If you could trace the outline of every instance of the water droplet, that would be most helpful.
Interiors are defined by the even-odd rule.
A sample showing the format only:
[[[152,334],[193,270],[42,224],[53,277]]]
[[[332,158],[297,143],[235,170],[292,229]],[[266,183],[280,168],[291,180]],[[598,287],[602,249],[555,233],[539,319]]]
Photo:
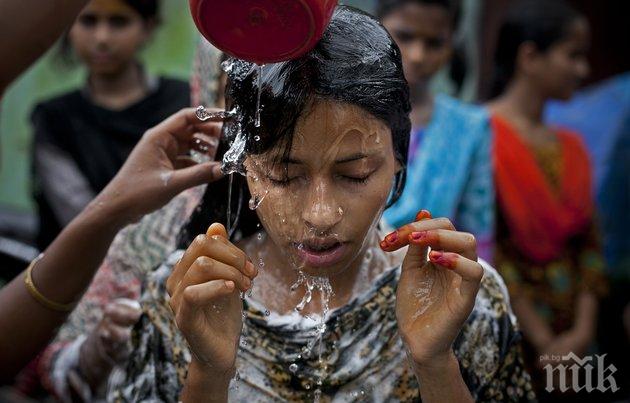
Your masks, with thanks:
[[[270,311],[269,310],[265,310],[264,315],[266,316],[270,316]]]
[[[340,206],[338,209],[338,213],[339,215],[343,215],[344,212],[342,208]]]
[[[261,101],[262,83],[263,65],[259,65],[258,67],[257,82],[257,104],[256,108],[255,127],[260,127],[261,123]]]
[[[265,264],[262,258],[259,258],[259,266],[260,268],[264,268]]]
[[[163,181],[163,185],[166,186],[167,186],[172,176],[172,172],[168,171],[166,172],[162,172],[160,175],[161,180]]]
[[[189,153],[192,160],[199,164],[211,161],[211,159],[208,155],[193,149],[191,149]]]
[[[233,66],[233,62],[229,60],[226,60],[221,63],[221,68],[224,72],[228,73],[232,71]]]
[[[366,251],[365,256],[365,261],[367,262],[371,261],[373,257],[373,253],[372,248],[368,248]]]
[[[292,363],[289,367],[290,372],[295,373],[298,369],[298,365],[296,363]]]
[[[237,369],[233,378],[232,377],[232,381],[233,385],[230,387],[234,390],[238,390],[239,386],[239,384],[238,384],[241,379],[240,374],[238,370]]]
[[[249,201],[249,206],[250,210],[256,210],[260,205],[268,193],[268,191],[266,191],[262,196],[256,195],[252,195],[252,196]]]
[[[232,198],[233,178],[233,174],[232,172],[229,176],[228,187],[228,202],[226,214],[227,219],[227,223],[226,228],[229,236],[230,232],[231,234],[232,224],[231,210]]]
[[[256,142],[260,141],[260,137],[259,135],[255,135],[254,138],[254,139]]]
[[[249,289],[248,291],[247,289],[247,296],[250,297],[252,296],[254,285],[254,280],[251,280],[251,285]]]

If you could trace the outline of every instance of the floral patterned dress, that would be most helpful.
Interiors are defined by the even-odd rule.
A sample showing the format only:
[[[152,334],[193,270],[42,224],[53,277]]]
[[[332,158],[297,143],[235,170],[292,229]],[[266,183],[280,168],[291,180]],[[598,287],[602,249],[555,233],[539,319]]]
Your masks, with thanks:
[[[397,265],[386,270],[369,289],[354,298],[346,305],[331,312],[326,319],[326,326],[321,341],[321,356],[307,347],[317,333],[317,323],[303,318],[296,313],[289,315],[270,314],[252,296],[244,299],[244,322],[237,362],[238,375],[231,383],[228,400],[242,402],[298,401],[345,402],[349,401],[408,402],[420,401],[417,379],[408,365],[404,348],[398,333],[395,314],[396,289],[401,267]],[[456,341],[454,348],[465,381],[475,399],[479,401],[535,401],[528,373],[524,369],[519,345],[520,337],[502,279],[491,267],[484,263],[485,272],[475,306]],[[152,401],[177,402],[185,381],[190,355],[185,339],[176,327],[168,301],[165,284],[172,267],[183,254],[181,250],[172,254],[166,262],[149,276],[141,300],[145,312],[134,331],[134,351],[127,365],[109,386],[108,400],[125,402]]]

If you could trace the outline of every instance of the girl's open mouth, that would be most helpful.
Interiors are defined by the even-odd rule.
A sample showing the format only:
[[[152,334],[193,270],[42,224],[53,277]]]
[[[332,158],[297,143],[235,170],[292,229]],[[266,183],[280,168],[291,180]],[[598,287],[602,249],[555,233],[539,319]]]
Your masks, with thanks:
[[[347,248],[347,245],[335,239],[319,239],[317,240],[309,240],[299,243],[295,243],[293,244],[302,260],[308,265],[314,267],[322,267],[331,266],[339,262],[343,257]]]

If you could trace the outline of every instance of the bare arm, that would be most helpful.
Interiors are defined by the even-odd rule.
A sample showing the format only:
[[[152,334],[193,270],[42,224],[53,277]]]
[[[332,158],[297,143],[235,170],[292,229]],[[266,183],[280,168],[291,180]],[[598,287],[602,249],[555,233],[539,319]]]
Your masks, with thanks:
[[[194,402],[228,402],[228,388],[232,375],[230,372],[224,373],[211,371],[193,359],[189,367],[185,385],[181,395],[181,400],[183,403]]]
[[[69,303],[78,299],[90,282],[95,270],[99,265],[115,235],[125,224],[118,213],[107,208],[101,209],[92,204],[70,223],[47,250],[45,255],[38,263],[32,272],[33,282],[42,294],[54,301]],[[54,330],[62,324],[66,317],[66,313],[53,311],[40,304],[30,295],[25,286],[23,276],[18,276],[0,292],[0,327],[3,331],[0,335],[0,359],[3,363],[0,373],[0,379],[8,379],[36,354],[54,335]]]
[[[0,43],[0,68],[0,94],[2,94],[8,85],[23,71],[48,49],[71,23],[79,12],[86,4],[88,0],[0,0],[0,35],[3,39]]]
[[[457,359],[451,350],[449,355],[442,360],[435,360],[435,365],[414,368],[414,372],[419,382],[422,401],[427,402],[472,402],[474,401],[462,377]]]
[[[32,274],[34,286],[47,298],[58,303],[68,304],[77,301],[87,287],[105,255],[114,237],[119,230],[143,215],[164,205],[173,197],[187,188],[210,182],[220,177],[220,163],[212,162],[190,166],[190,161],[185,162],[179,157],[186,152],[193,133],[204,133],[216,137],[220,135],[220,124],[213,122],[198,123],[194,109],[185,109],[147,132],[118,174],[103,191],[76,219],[71,222],[45,252],[44,256],[33,268]],[[23,276],[19,276],[0,291],[0,351],[0,379],[9,379],[43,348],[69,313],[50,310],[36,301],[25,288]],[[183,163],[186,168],[176,169]]]

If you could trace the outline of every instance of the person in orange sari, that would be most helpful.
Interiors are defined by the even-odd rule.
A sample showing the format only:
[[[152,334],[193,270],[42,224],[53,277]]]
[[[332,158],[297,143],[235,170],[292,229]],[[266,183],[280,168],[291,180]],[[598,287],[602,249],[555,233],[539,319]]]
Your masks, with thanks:
[[[586,150],[579,136],[565,129],[545,126],[542,118],[545,102],[550,99],[569,99],[590,70],[586,57],[590,39],[589,27],[586,19],[562,1],[527,0],[516,4],[508,13],[499,34],[496,56],[499,95],[489,103],[494,140],[493,157],[497,204],[497,241],[494,261],[509,288],[515,312],[524,333],[527,360],[534,378],[538,375],[540,393],[546,385],[543,368],[553,356],[565,356],[571,352],[579,356],[586,355],[594,340],[597,319],[598,299],[607,291],[594,216],[594,206],[591,191],[591,168]],[[544,393],[537,394],[544,401]]]

